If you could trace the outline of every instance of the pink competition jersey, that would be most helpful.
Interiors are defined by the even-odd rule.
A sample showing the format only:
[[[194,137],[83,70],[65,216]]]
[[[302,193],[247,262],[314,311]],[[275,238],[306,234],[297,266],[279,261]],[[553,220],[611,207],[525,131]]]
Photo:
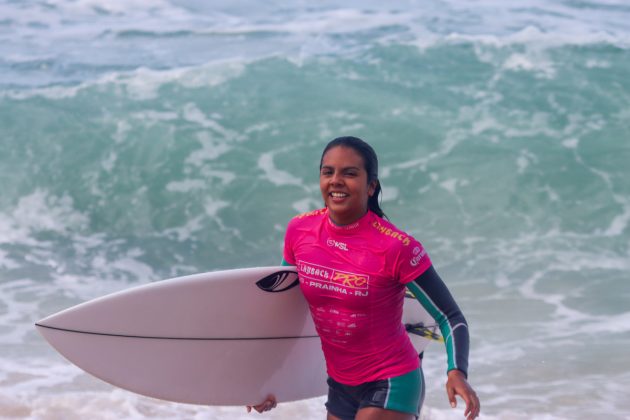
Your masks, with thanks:
[[[340,383],[351,385],[388,378],[407,373],[419,367],[419,359],[401,323],[405,284],[415,279],[432,265],[421,243],[370,211],[353,225],[341,227],[335,225],[329,220],[327,208],[295,216],[289,223],[285,237],[284,261],[297,266],[301,289],[308,302],[315,325],[321,339],[329,376]]]

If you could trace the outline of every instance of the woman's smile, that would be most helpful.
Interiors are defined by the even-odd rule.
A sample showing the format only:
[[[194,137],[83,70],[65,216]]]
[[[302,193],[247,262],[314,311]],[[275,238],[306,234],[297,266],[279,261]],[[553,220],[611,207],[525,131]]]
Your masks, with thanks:
[[[333,202],[339,203],[341,202],[349,196],[347,193],[341,192],[331,192],[329,195],[332,199]]]

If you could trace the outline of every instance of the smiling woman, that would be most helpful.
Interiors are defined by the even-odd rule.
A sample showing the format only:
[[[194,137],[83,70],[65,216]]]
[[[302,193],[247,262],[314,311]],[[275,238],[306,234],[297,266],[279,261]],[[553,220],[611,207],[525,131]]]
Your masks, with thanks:
[[[368,200],[374,193],[378,180],[370,180],[364,167],[362,157],[352,148],[340,146],[328,150],[323,157],[320,172],[320,188],[324,202],[329,211],[330,219],[338,225],[348,225],[355,222],[366,213]]]
[[[385,217],[378,203],[378,199],[381,189],[378,179],[378,161],[374,150],[366,143],[355,137],[340,137],[330,142],[324,149],[320,163],[320,187],[325,205],[329,209],[331,220],[339,225],[350,224],[366,213],[368,207],[380,217]]]
[[[327,367],[329,391],[326,406],[328,420],[369,419],[384,420],[388,419],[407,420],[418,416],[424,399],[425,387],[420,358],[414,349],[401,321],[405,289],[409,289],[439,325],[445,340],[448,359],[447,392],[452,405],[456,405],[455,395],[459,395],[466,403],[465,416],[471,420],[479,414],[479,400],[467,381],[468,350],[469,340],[467,323],[450,293],[433,268],[431,261],[421,243],[386,220],[378,202],[380,190],[377,156],[371,146],[356,137],[340,137],[330,142],[324,150],[320,163],[320,187],[325,208],[296,216],[289,223],[285,238],[283,264],[297,265],[301,290],[307,300],[322,345]],[[255,407],[259,411],[267,411],[275,406],[275,398],[271,398]]]

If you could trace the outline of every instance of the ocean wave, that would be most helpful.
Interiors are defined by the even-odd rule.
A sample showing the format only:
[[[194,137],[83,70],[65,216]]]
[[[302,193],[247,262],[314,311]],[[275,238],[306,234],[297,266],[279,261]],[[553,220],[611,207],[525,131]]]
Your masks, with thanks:
[[[469,44],[479,47],[508,48],[524,45],[539,49],[601,45],[627,50],[630,46],[630,31],[625,23],[630,19],[630,10],[622,3],[600,4],[580,2],[547,2],[537,1],[501,3],[489,0],[475,2],[474,7],[467,3],[454,0],[444,2],[432,1],[420,9],[405,1],[385,4],[375,2],[353,7],[330,3],[317,7],[248,5],[250,9],[221,4],[209,9],[197,4],[163,2],[147,5],[136,2],[123,6],[121,2],[82,1],[72,2],[58,0],[45,7],[40,4],[0,5],[0,15],[5,15],[11,31],[0,33],[0,41],[13,47],[0,47],[3,58],[0,67],[6,74],[3,88],[27,89],[45,84],[65,84],[97,79],[124,69],[175,69],[206,64],[224,60],[251,60],[279,56],[298,62],[319,56],[350,57],[380,45],[413,45],[423,50],[458,44]],[[527,69],[536,66],[544,73],[553,75],[553,67],[541,67],[536,56],[513,55],[506,63],[508,68]],[[591,65],[608,65],[591,61]]]
[[[59,86],[41,87],[30,89],[8,89],[0,92],[0,97],[21,100],[39,96],[51,99],[61,99],[72,98],[89,89],[116,86],[121,88],[131,98],[138,100],[145,100],[157,98],[159,88],[163,85],[169,83],[176,83],[186,88],[205,87],[216,86],[238,76],[243,70],[246,62],[240,60],[217,62],[199,66],[166,70],[154,70],[142,67],[136,70],[127,72],[113,72],[94,80],[87,81],[73,86]]]

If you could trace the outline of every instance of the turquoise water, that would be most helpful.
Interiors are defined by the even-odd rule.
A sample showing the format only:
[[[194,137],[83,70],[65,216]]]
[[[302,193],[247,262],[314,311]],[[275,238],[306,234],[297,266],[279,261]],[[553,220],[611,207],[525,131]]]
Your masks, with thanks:
[[[447,1],[374,3],[329,1],[320,4],[233,2],[211,5],[190,1],[128,2],[76,1],[0,3],[0,273],[0,416],[51,418],[133,418],[154,417],[237,418],[242,412],[167,404],[114,390],[71,367],[36,335],[32,322],[74,303],[143,283],[190,273],[243,266],[274,265],[280,260],[284,226],[292,215],[321,206],[316,173],[321,151],[328,140],[341,135],[356,135],[370,142],[379,154],[384,209],[392,221],[421,240],[468,317],[472,332],[471,379],[482,399],[485,419],[552,419],[629,418],[630,363],[625,356],[630,342],[630,165],[630,7],[621,1],[479,2]],[[434,344],[424,362],[429,385],[425,419],[461,418],[461,412],[448,408],[443,389],[444,351]],[[324,417],[320,399],[281,407],[271,418]]]

